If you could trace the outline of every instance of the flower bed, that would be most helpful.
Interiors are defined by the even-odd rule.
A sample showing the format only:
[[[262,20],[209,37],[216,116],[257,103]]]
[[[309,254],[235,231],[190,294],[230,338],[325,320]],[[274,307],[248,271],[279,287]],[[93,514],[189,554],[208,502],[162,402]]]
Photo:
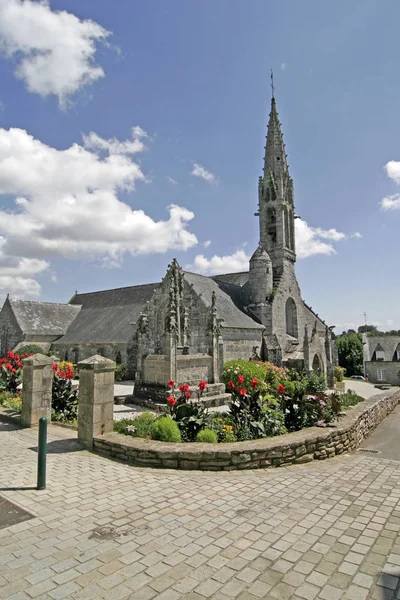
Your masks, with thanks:
[[[255,363],[240,360],[228,362],[222,375],[231,398],[226,413],[214,413],[209,411],[201,400],[208,383],[200,381],[197,388],[184,384],[176,390],[175,381],[168,381],[169,394],[166,399],[170,417],[150,416],[146,417],[146,428],[144,432],[140,418],[114,425],[117,432],[136,437],[147,437],[162,441],[189,442],[227,443],[272,437],[316,425],[327,426],[336,419],[346,405],[355,404],[364,399],[351,392],[342,395],[334,394],[328,395],[324,393],[325,387],[324,379],[315,375],[309,376],[293,371],[286,371],[269,363]],[[192,401],[196,395],[198,401]]]
[[[255,469],[307,463],[313,460],[321,460],[335,456],[356,448],[395,407],[400,399],[400,390],[397,388],[388,392],[381,393],[355,406],[334,426],[323,429],[314,427],[272,438],[266,438],[234,443],[220,444],[198,443],[166,443],[153,440],[131,437],[114,432],[96,437],[94,441],[94,450],[102,455],[129,463],[136,466],[163,468],[210,470],[214,471],[245,469]]]

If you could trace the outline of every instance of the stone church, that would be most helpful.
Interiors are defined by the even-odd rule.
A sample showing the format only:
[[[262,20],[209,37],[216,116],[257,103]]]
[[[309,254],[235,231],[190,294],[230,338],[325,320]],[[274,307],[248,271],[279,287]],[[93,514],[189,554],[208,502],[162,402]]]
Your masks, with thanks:
[[[294,195],[276,103],[273,96],[267,134],[263,173],[258,182],[258,213],[260,233],[259,245],[250,259],[248,272],[233,273],[208,277],[184,271],[174,258],[161,282],[123,288],[74,295],[68,304],[62,304],[6,299],[0,313],[0,355],[25,343],[38,343],[46,350],[53,350],[62,358],[76,363],[94,354],[99,354],[125,364],[127,379],[135,379],[136,394],[155,397],[164,390],[169,379],[196,384],[201,379],[217,384],[225,362],[232,359],[260,358],[278,365],[304,367],[306,371],[318,371],[326,374],[329,383],[333,383],[333,366],[331,329],[303,300],[295,272],[296,251]]]

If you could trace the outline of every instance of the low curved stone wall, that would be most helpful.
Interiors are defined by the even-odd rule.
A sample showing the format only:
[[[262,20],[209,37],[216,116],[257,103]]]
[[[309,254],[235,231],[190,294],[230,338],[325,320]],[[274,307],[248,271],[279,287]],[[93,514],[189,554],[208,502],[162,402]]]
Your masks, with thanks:
[[[136,466],[162,468],[187,469],[196,469],[212,471],[276,467],[285,465],[306,463],[315,460],[323,460],[356,448],[396,406],[400,399],[400,389],[396,388],[386,392],[378,394],[350,409],[337,423],[334,427],[324,428],[314,427],[276,437],[228,444],[184,443],[166,443],[142,439],[115,433],[110,433],[94,438],[94,450],[102,455],[124,461]]]

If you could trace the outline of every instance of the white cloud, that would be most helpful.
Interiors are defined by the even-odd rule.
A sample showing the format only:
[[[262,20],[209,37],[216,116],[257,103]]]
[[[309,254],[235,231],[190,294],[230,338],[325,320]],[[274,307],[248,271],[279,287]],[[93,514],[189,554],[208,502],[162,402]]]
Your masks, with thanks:
[[[287,69],[287,63],[283,62],[282,64],[281,62],[281,70],[284,71]]]
[[[211,183],[215,181],[216,178],[214,174],[206,170],[204,167],[197,163],[193,163],[193,168],[191,172],[191,175],[201,178],[207,182]]]
[[[211,245],[211,240],[208,240],[204,242],[203,245],[206,249],[207,248]]]
[[[381,200],[380,205],[382,210],[386,211],[389,210],[400,210],[400,194],[398,193],[396,194],[387,196]],[[400,161],[394,161],[392,160],[387,163],[384,168],[388,177],[393,180],[396,184],[400,184]]]
[[[314,231],[315,236],[325,239],[333,241],[340,241],[346,238],[345,234],[341,232],[339,232],[334,228],[332,228],[328,230],[324,230],[320,228],[313,228],[313,233]]]
[[[177,185],[179,183],[176,180],[169,176],[166,177],[166,178],[169,183],[173,185]]]
[[[337,253],[331,242],[329,243],[321,240],[326,239],[334,241],[334,237],[339,235],[339,239],[343,239],[342,235],[334,229],[328,230],[323,230],[320,228],[314,228],[309,226],[306,222],[301,219],[296,219],[295,222],[296,248],[297,258],[307,258],[319,254],[331,255]]]
[[[362,238],[362,234],[359,232],[355,232],[349,236],[352,238],[360,239]]]
[[[50,95],[57,96],[61,107],[66,107],[69,97],[86,85],[91,84],[105,75],[102,67],[95,63],[96,43],[105,43],[111,33],[92,20],[81,20],[74,15],[65,11],[52,11],[48,0],[0,0],[0,50],[8,57],[17,59],[18,63],[15,75],[23,80],[28,90],[44,97]]]
[[[296,251],[298,259],[307,258],[318,254],[330,255],[335,254],[336,250],[333,243],[347,239],[350,237],[360,238],[362,235],[357,232],[349,236],[332,228],[328,230],[310,227],[306,222],[300,219],[295,219]],[[248,271],[250,256],[242,249],[238,249],[231,255],[220,256],[216,255],[209,259],[202,254],[195,256],[194,263],[187,268],[203,274],[207,274],[212,275],[231,272]],[[211,242],[205,242],[203,247],[208,247]],[[244,247],[248,244],[246,242],[240,246]]]
[[[43,260],[26,258],[9,255],[4,254],[3,250],[6,243],[5,237],[0,236],[0,295],[9,293],[14,297],[37,296],[40,294],[40,285],[33,277],[47,270],[50,262]]]
[[[120,264],[124,253],[161,253],[171,249],[186,250],[197,243],[197,237],[187,230],[187,223],[195,217],[192,211],[174,204],[168,207],[169,217],[165,220],[155,221],[142,210],[135,210],[118,198],[118,192],[122,190],[133,190],[137,181],[145,179],[140,167],[129,155],[143,149],[143,140],[146,135],[140,128],[133,128],[131,139],[122,142],[115,139],[104,140],[92,132],[84,138],[84,145],[75,144],[64,150],[59,150],[46,145],[20,129],[0,129],[0,195],[12,195],[15,199],[15,208],[11,210],[0,209],[0,235],[2,239],[1,252],[8,259],[16,256],[27,277],[27,268],[49,267],[46,260],[56,256],[80,259],[102,259],[105,265]],[[40,260],[34,263],[25,262],[34,259]]]
[[[246,271],[248,270],[250,257],[242,250],[237,250],[231,255],[220,256],[214,255],[211,259],[207,259],[204,255],[196,255],[193,264],[188,266],[187,268],[203,274],[212,275],[224,273]]]
[[[396,194],[383,198],[381,202],[380,201],[381,209],[384,210],[400,210],[400,194]]]

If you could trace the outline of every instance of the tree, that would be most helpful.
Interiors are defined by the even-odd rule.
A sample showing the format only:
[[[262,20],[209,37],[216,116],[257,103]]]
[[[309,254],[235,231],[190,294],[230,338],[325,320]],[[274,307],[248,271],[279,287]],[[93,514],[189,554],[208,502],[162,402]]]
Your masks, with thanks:
[[[373,325],[363,325],[358,327],[358,333],[371,333],[372,335],[376,335],[379,333],[377,327]]]
[[[346,376],[359,375],[363,375],[363,352],[362,335],[360,334],[347,332],[343,334],[336,339],[336,344],[338,352],[339,364],[342,367],[346,369]]]

